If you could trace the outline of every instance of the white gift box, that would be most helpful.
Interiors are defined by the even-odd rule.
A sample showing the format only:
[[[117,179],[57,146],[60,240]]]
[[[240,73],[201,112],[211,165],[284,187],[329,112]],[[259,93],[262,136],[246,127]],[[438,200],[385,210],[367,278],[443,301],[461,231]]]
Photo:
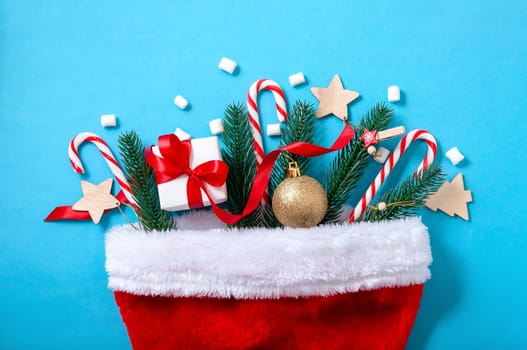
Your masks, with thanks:
[[[161,208],[168,211],[178,211],[190,209],[187,196],[187,187],[188,175],[184,174],[175,179],[158,185],[158,190],[160,205]],[[208,161],[215,160],[222,160],[218,138],[215,136],[200,138],[190,140],[192,148],[190,158],[190,168],[193,169],[202,164]],[[226,185],[215,187],[208,184],[204,184],[208,192],[212,199],[215,203],[221,203],[227,201],[227,192]],[[208,198],[203,190],[201,190],[202,200],[204,206],[210,206],[211,204]],[[161,158],[162,157],[157,146],[153,146],[152,149],[153,154]]]

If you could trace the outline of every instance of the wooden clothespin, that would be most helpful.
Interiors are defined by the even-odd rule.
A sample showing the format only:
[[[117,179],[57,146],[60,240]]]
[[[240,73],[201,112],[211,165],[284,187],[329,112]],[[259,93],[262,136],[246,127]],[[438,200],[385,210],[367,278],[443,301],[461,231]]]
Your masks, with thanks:
[[[378,131],[376,136],[377,140],[378,141],[382,141],[395,137],[405,134],[405,127],[403,126],[400,126],[396,127],[380,131]]]

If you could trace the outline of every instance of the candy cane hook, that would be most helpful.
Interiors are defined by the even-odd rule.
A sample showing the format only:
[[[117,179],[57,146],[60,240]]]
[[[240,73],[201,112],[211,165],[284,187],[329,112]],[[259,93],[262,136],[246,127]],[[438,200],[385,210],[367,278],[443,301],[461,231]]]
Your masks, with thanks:
[[[375,195],[397,163],[402,155],[415,140],[421,140],[427,143],[428,148],[425,156],[414,175],[417,176],[420,172],[425,170],[434,161],[437,150],[437,146],[435,138],[429,132],[422,130],[413,130],[404,136],[390,156],[388,160],[384,165],[359,202],[351,213],[348,219],[351,222],[359,220]]]
[[[112,173],[115,177],[128,201],[132,204],[135,203],[130,187],[123,172],[122,171],[117,160],[105,141],[96,134],[89,132],[82,132],[75,136],[71,141],[69,145],[68,152],[69,158],[74,171],[82,175],[85,171],[79,156],[78,149],[83,142],[89,142],[94,144],[98,149],[107,163]]]
[[[256,164],[259,165],[262,163],[264,156],[262,133],[260,125],[257,99],[260,91],[264,90],[268,90],[272,92],[274,96],[277,115],[279,122],[287,121],[287,110],[285,96],[283,91],[277,83],[268,79],[260,79],[253,83],[250,87],[247,97],[247,103],[248,115],[251,126],[256,158]]]

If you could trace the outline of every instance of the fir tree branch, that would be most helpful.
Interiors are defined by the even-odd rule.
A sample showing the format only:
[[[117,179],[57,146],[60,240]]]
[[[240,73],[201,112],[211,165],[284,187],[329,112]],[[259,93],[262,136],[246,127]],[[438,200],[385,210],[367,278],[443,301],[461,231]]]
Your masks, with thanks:
[[[224,116],[224,125],[223,140],[225,147],[222,151],[223,159],[229,167],[229,173],[227,179],[227,186],[228,198],[226,202],[226,207],[232,214],[241,214],[247,202],[248,198],[256,173],[256,163],[252,138],[251,128],[245,107],[240,104],[229,104],[226,108]],[[263,208],[258,207],[255,211],[233,226],[238,227],[255,227],[264,225],[264,217]]]
[[[410,216],[414,216],[419,209],[422,208],[426,199],[431,193],[436,192],[441,185],[445,180],[445,175],[437,163],[434,163],[423,172],[419,173],[417,177],[411,176],[407,178],[397,187],[385,193],[378,199],[377,204],[383,202],[387,205],[385,210],[379,210],[376,206],[372,207],[368,207],[365,213],[364,221],[380,221]]]
[[[118,139],[119,149],[127,180],[130,185],[135,201],[135,208],[141,225],[146,232],[153,231],[166,231],[175,228],[173,217],[170,213],[160,208],[157,186],[155,179],[154,170],[149,166],[144,157],[144,146],[139,137],[135,131],[122,133]]]
[[[374,130],[383,130],[387,128],[391,122],[393,117],[393,109],[389,107],[383,102],[379,102],[363,116],[359,124],[359,126],[363,129],[365,128],[371,131]],[[360,130],[360,135],[362,135],[363,130]]]
[[[360,140],[356,136],[352,142],[343,149],[339,151],[336,157],[330,166],[330,172],[325,187],[328,198],[328,209],[322,223],[337,222],[342,212],[342,208],[344,204],[349,198],[351,192],[360,180],[369,162],[368,158],[368,154]]]
[[[314,135],[314,130],[315,110],[313,104],[297,100],[289,112],[287,121],[284,125],[280,141],[280,147],[296,142],[304,142],[313,143]],[[288,155],[281,154],[275,163],[271,176],[268,189],[269,196],[272,197],[275,189],[287,177],[286,170],[290,161],[287,156],[293,158],[297,162],[302,174],[306,174],[309,170],[311,158],[298,156],[285,152]]]
[[[328,209],[322,223],[337,222],[342,212],[342,207],[349,198],[350,194],[362,177],[366,168],[370,161],[370,157],[360,138],[365,129],[372,130],[382,130],[389,126],[393,116],[393,110],[384,103],[377,103],[367,114],[362,117],[359,125],[355,128],[356,134],[353,140],[343,149],[337,153],[337,155],[330,165],[330,170],[325,185],[326,192],[328,197]]]
[[[315,110],[312,103],[297,100],[289,112],[287,121],[283,128],[279,146],[284,146],[296,142],[306,142],[313,143],[314,135],[314,130]],[[287,177],[286,170],[290,161],[289,156],[297,162],[302,174],[308,174],[311,158],[294,155],[288,152],[283,152],[277,159],[272,171],[268,188],[268,195],[271,200],[277,186]],[[269,225],[276,227],[281,225],[275,217],[270,207],[265,219]]]

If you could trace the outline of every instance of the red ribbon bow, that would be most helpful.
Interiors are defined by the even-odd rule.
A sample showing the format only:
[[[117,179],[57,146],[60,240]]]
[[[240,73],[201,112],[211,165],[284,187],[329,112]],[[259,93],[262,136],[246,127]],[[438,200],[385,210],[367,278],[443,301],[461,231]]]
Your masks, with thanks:
[[[176,135],[171,134],[158,137],[159,152],[162,158],[154,154],[151,147],[145,148],[145,158],[149,165],[155,170],[156,178],[156,183],[161,184],[176,179],[183,175],[188,175],[187,188],[187,196],[189,207],[192,209],[202,208],[204,205],[202,199],[201,188],[208,195],[205,185],[208,184],[215,187],[219,187],[225,184],[228,172],[228,167],[226,163],[220,160],[211,160],[201,164],[193,169],[190,166],[192,147],[190,141],[180,141]]]
[[[158,141],[159,148],[163,158],[153,155],[151,146],[144,151],[148,163],[155,169],[158,183],[169,181],[183,174],[189,174],[189,180],[187,184],[187,190],[197,191],[191,195],[189,191],[186,195],[198,196],[201,204],[201,196],[200,187],[205,192],[217,217],[227,224],[234,224],[254,211],[259,204],[265,193],[274,164],[280,153],[286,151],[300,156],[313,157],[322,155],[343,149],[353,138],[356,132],[347,124],[333,145],[327,148],[304,142],[295,142],[277,149],[267,154],[258,169],[245,207],[241,214],[232,214],[222,209],[213,201],[204,184],[204,180],[213,181],[208,183],[221,185],[225,182],[229,167],[222,161],[209,161],[199,166],[193,170],[189,169],[189,159],[191,148],[189,140],[182,142],[174,135],[165,135],[160,137]]]

